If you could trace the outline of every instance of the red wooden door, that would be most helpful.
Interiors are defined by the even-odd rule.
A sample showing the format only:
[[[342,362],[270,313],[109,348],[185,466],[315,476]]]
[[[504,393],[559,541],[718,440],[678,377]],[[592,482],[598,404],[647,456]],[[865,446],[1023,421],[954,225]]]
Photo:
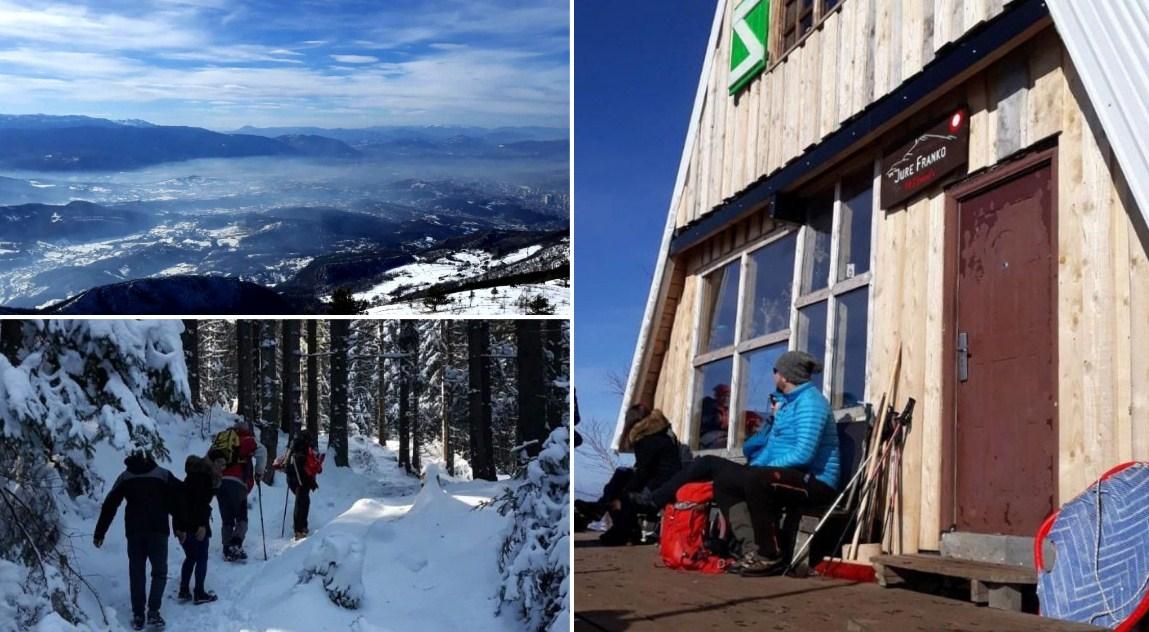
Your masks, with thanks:
[[[959,531],[1031,536],[1056,505],[1058,449],[1056,414],[1056,284],[1053,169],[1048,161],[988,186],[961,187],[972,193],[957,199],[956,325],[953,331],[968,342],[968,354],[956,349],[958,360],[953,376],[955,414],[952,438],[954,521]],[[962,354],[968,364],[963,372]]]

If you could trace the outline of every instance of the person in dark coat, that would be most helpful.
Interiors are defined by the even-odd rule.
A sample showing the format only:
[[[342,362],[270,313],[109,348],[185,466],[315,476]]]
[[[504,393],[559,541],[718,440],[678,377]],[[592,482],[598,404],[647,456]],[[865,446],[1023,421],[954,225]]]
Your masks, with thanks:
[[[211,462],[195,455],[189,455],[185,463],[186,477],[184,481],[181,498],[182,506],[177,519],[173,521],[173,528],[186,554],[181,570],[179,596],[180,601],[194,600],[197,605],[214,601],[218,598],[214,593],[207,591],[205,586],[211,529],[210,525],[212,512],[211,502],[215,494],[215,487]],[[195,579],[195,593],[190,590],[190,581],[194,571]]]
[[[318,447],[316,437],[309,431],[304,429],[299,431],[292,444],[290,457],[285,472],[289,488],[295,496],[293,518],[295,539],[302,539],[308,535],[308,521],[310,502],[310,493],[318,488],[316,477],[315,462],[319,460],[317,453]],[[309,460],[313,466],[308,466]]]
[[[606,492],[612,527],[600,537],[600,543],[609,546],[623,545],[638,539],[638,511],[630,498],[631,494],[658,488],[669,480],[682,469],[681,453],[677,439],[673,436],[669,422],[661,411],[655,409],[633,423],[626,432],[624,445],[632,449],[636,458],[632,474],[627,479],[619,479],[617,472]],[[637,407],[628,412],[628,417],[636,417],[640,414],[646,412],[645,407]]]
[[[124,461],[127,470],[119,476],[104,501],[93,537],[94,547],[101,547],[108,529],[121,503],[127,499],[124,522],[128,546],[129,570],[133,629],[143,629],[145,618],[145,604],[147,608],[147,623],[154,627],[162,627],[165,623],[160,614],[163,593],[166,583],[169,528],[169,516],[179,513],[178,499],[181,493],[181,482],[168,470],[159,466],[147,451],[136,449]],[[145,590],[146,565],[151,562],[151,580],[150,593]]]

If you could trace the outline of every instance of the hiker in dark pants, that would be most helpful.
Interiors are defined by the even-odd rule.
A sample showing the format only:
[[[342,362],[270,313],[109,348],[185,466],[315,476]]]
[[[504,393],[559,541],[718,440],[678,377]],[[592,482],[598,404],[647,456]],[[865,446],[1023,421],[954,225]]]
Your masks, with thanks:
[[[256,478],[262,476],[266,455],[266,448],[255,440],[249,424],[241,419],[230,429],[217,434],[208,457],[215,462],[217,469],[221,470],[221,481],[217,492],[217,496],[221,517],[221,533],[225,561],[239,561],[248,559],[243,547],[248,524],[248,511],[247,500],[249,492],[254,488]]]
[[[840,462],[836,427],[829,404],[819,390],[809,381],[812,374],[821,371],[821,363],[805,352],[788,350],[775,362],[774,375],[779,402],[772,422],[744,441],[743,451],[748,463],[744,465],[711,455],[699,458],[660,488],[635,499],[638,503],[662,506],[673,501],[678,488],[688,482],[713,480],[715,501],[727,516],[736,540],[742,544],[742,556],[730,569],[747,577],[775,574],[785,569],[779,537],[779,521],[784,507],[805,504],[820,504],[832,498],[838,481]]]
[[[166,585],[169,526],[169,515],[178,513],[178,498],[181,492],[180,481],[166,469],[158,465],[147,451],[136,449],[124,461],[127,470],[119,476],[104,501],[93,537],[93,546],[101,547],[108,529],[121,503],[127,499],[124,521],[128,547],[130,590],[133,615],[131,624],[136,631],[144,628],[146,604],[148,625],[161,628],[165,623],[160,614],[163,592]],[[145,589],[146,566],[149,562],[151,566],[151,579],[150,592]]]
[[[747,439],[742,449],[752,472],[744,491],[753,524],[757,551],[741,560],[740,573],[745,576],[769,575],[785,565],[779,532],[783,509],[825,504],[833,499],[840,474],[840,456],[837,429],[829,403],[810,380],[811,375],[821,370],[821,364],[806,352],[788,351],[778,358],[774,370],[775,385],[781,400],[772,425]]]
[[[212,511],[211,501],[215,493],[211,462],[194,455],[189,455],[185,463],[186,478],[183,484],[182,507],[178,513],[180,519],[173,521],[173,527],[186,555],[181,571],[178,597],[180,601],[194,601],[197,605],[217,600],[216,595],[206,590],[205,586],[211,530],[210,525]],[[194,572],[196,592],[192,593],[190,582]]]
[[[316,476],[322,471],[322,459],[317,453],[318,445],[315,437],[309,430],[300,430],[293,441],[288,460],[284,467],[287,483],[295,498],[293,517],[295,540],[306,538],[309,532],[308,521],[310,503],[310,493],[318,488]]]

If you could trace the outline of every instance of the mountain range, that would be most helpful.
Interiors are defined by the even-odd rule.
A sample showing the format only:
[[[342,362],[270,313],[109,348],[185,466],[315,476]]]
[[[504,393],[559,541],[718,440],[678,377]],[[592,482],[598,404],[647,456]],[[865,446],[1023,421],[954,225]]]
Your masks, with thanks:
[[[443,157],[563,159],[570,153],[566,130],[554,128],[514,127],[492,129],[447,126],[439,127],[375,127],[362,129],[288,128],[263,128],[245,127],[228,134],[197,127],[156,125],[140,120],[117,121],[84,116],[0,115],[1,168],[35,171],[101,171],[135,169],[158,164],[204,158],[232,158],[262,156],[299,156],[332,159]]]

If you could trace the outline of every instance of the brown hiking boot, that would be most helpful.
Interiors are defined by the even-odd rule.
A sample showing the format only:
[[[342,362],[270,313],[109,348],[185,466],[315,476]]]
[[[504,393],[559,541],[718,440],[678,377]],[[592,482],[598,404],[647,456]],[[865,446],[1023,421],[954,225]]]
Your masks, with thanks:
[[[294,531],[294,540],[300,540],[306,538],[308,535],[308,531]]]
[[[743,557],[741,561],[739,574],[744,577],[765,577],[769,576],[780,575],[785,572],[787,565],[785,560],[780,558],[767,558],[756,552]]]

